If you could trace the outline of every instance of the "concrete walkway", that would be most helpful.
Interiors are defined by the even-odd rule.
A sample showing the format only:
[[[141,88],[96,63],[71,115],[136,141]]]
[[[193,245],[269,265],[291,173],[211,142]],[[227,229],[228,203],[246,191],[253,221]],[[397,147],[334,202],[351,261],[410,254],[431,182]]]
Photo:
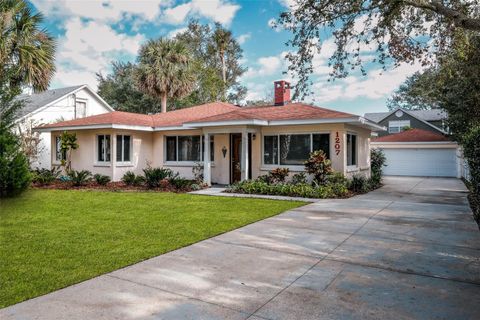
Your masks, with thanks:
[[[345,200],[323,200],[190,246],[5,309],[0,310],[1,319],[298,319],[478,319],[480,312],[480,233],[467,206],[465,188],[457,179],[387,178],[385,187],[371,193]]]

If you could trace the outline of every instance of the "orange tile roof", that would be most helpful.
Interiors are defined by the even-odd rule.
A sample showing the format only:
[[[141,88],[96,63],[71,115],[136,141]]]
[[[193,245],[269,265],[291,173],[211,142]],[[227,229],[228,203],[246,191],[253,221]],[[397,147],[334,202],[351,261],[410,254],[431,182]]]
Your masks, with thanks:
[[[39,127],[42,128],[55,128],[98,125],[105,125],[114,124],[153,127],[171,127],[180,126],[185,123],[194,122],[210,122],[236,120],[244,120],[255,119],[271,121],[272,120],[288,120],[346,118],[354,117],[355,115],[323,108],[301,103],[293,103],[283,106],[273,106],[239,107],[231,104],[220,102],[215,102],[159,114],[149,115],[117,111],[104,114],[96,115],[78,119],[49,124]]]
[[[408,130],[402,132],[384,136],[378,138],[372,139],[372,142],[435,142],[450,141],[449,138],[439,133],[434,132],[416,128]]]
[[[314,119],[348,118],[355,117],[355,115],[319,107],[302,103],[291,103],[283,106],[263,106],[238,108],[237,110],[227,113],[212,116],[197,120],[194,122],[205,122],[228,121],[251,119],[255,119],[271,121],[278,120],[291,120]]]

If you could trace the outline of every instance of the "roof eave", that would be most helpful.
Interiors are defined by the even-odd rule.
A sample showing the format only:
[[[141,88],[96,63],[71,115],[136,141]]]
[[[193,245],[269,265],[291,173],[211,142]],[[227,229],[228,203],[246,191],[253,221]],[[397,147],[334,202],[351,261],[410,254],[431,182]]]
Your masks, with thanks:
[[[76,125],[56,127],[37,127],[32,130],[39,132],[67,131],[83,130],[104,129],[113,129],[128,130],[145,131],[149,132],[153,131],[153,128],[149,126],[125,125],[126,124],[94,124],[90,125]]]

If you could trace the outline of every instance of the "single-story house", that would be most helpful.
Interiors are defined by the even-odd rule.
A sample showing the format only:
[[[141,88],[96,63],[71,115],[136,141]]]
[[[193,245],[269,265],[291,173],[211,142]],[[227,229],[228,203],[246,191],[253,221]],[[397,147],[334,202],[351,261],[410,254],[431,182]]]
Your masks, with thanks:
[[[456,177],[461,177],[462,166],[463,162],[462,158],[462,154],[458,144],[447,136],[438,132],[416,128],[372,139],[371,144],[372,148],[379,148],[385,153],[387,166],[384,169],[384,175],[425,176]]]
[[[192,178],[192,169],[197,162],[203,165],[205,183],[229,184],[238,181],[257,177],[276,167],[287,167],[293,172],[304,171],[304,163],[311,151],[321,149],[327,153],[335,170],[347,175],[356,173],[368,176],[370,172],[370,137],[373,130],[383,130],[381,126],[358,115],[326,109],[303,103],[291,103],[290,98],[290,84],[285,81],[277,81],[274,85],[274,105],[243,107],[221,102],[216,102],[158,114],[149,115],[124,112],[114,112],[46,125],[37,129],[42,132],[50,132],[52,136],[52,160],[54,165],[60,163],[62,156],[57,145],[60,134],[65,130],[77,134],[79,148],[72,153],[72,168],[77,170],[84,169],[110,176],[115,181],[119,181],[128,170],[140,174],[147,165],[170,168],[187,178]]]
[[[20,95],[15,99],[24,101],[23,107],[17,112],[15,121],[17,133],[25,134],[40,125],[57,122],[61,120],[71,120],[114,111],[100,96],[87,85],[78,85],[76,86],[53,89],[37,93]],[[38,135],[37,153],[31,164],[31,167],[50,168],[52,164],[51,157],[51,136],[49,132],[43,132]]]

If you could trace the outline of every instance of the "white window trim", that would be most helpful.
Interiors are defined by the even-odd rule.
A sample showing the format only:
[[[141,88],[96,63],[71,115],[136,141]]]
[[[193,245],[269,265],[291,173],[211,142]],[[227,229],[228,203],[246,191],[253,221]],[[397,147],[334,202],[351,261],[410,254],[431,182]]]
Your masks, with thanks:
[[[346,159],[346,164],[347,172],[350,172],[357,171],[358,167],[359,158],[358,151],[358,147],[359,141],[358,134],[355,132],[347,132],[345,137]],[[353,165],[348,165],[348,135],[356,136],[355,143],[355,164]]]
[[[201,134],[185,134],[181,135],[164,135],[164,149],[163,147],[164,154],[164,165],[171,166],[187,167],[194,166],[199,163],[203,164],[204,161],[202,159],[204,155],[203,140],[205,139],[205,135]],[[180,161],[178,155],[179,148],[178,147],[178,137],[192,137],[195,136],[200,136],[200,160],[196,161],[184,160]],[[176,161],[167,160],[167,137],[175,137]],[[215,162],[211,161],[213,167]],[[209,135],[213,138],[215,135]],[[215,141],[214,144],[215,146]]]
[[[116,166],[119,167],[126,167],[133,166],[132,157],[133,159],[133,136],[130,134],[122,134],[120,133],[115,135],[115,148],[118,148],[117,140],[120,135],[122,138],[122,145],[121,143],[122,149],[122,161],[118,161],[117,158],[117,151],[119,150],[115,150],[115,158]],[[123,149],[123,137],[126,136],[130,136],[130,146],[129,151],[130,155],[130,160],[128,161],[123,161],[124,156]]]
[[[110,134],[96,134],[95,137],[95,143],[94,162],[94,166],[97,167],[109,167],[111,166],[112,158],[112,135]],[[98,158],[98,137],[100,136],[110,136],[110,161],[99,161]],[[106,154],[103,155],[106,157]]]
[[[406,127],[407,126],[411,126],[411,124],[410,120],[392,120],[388,122],[388,132],[391,133],[397,133],[402,132],[402,128]],[[392,128],[398,129],[398,131],[392,131]]]
[[[329,131],[319,131],[317,132],[296,132],[288,133],[290,132],[272,133],[266,133],[262,135],[261,139],[261,170],[271,170],[275,168],[288,168],[292,171],[305,171],[304,165],[284,165],[280,164],[280,135],[310,135],[310,153],[313,149],[313,135],[318,134],[329,134],[329,149],[330,158],[332,155],[332,142],[331,144],[332,133]],[[277,136],[278,151],[277,160],[277,164],[265,164],[264,160],[264,152],[265,148],[264,143],[264,136]]]
[[[75,119],[80,118],[77,115],[77,107],[76,103],[78,102],[85,103],[85,116],[83,117],[87,117],[88,115],[88,99],[86,98],[80,98],[76,97],[74,103],[74,117]],[[83,118],[82,116],[81,118]]]

